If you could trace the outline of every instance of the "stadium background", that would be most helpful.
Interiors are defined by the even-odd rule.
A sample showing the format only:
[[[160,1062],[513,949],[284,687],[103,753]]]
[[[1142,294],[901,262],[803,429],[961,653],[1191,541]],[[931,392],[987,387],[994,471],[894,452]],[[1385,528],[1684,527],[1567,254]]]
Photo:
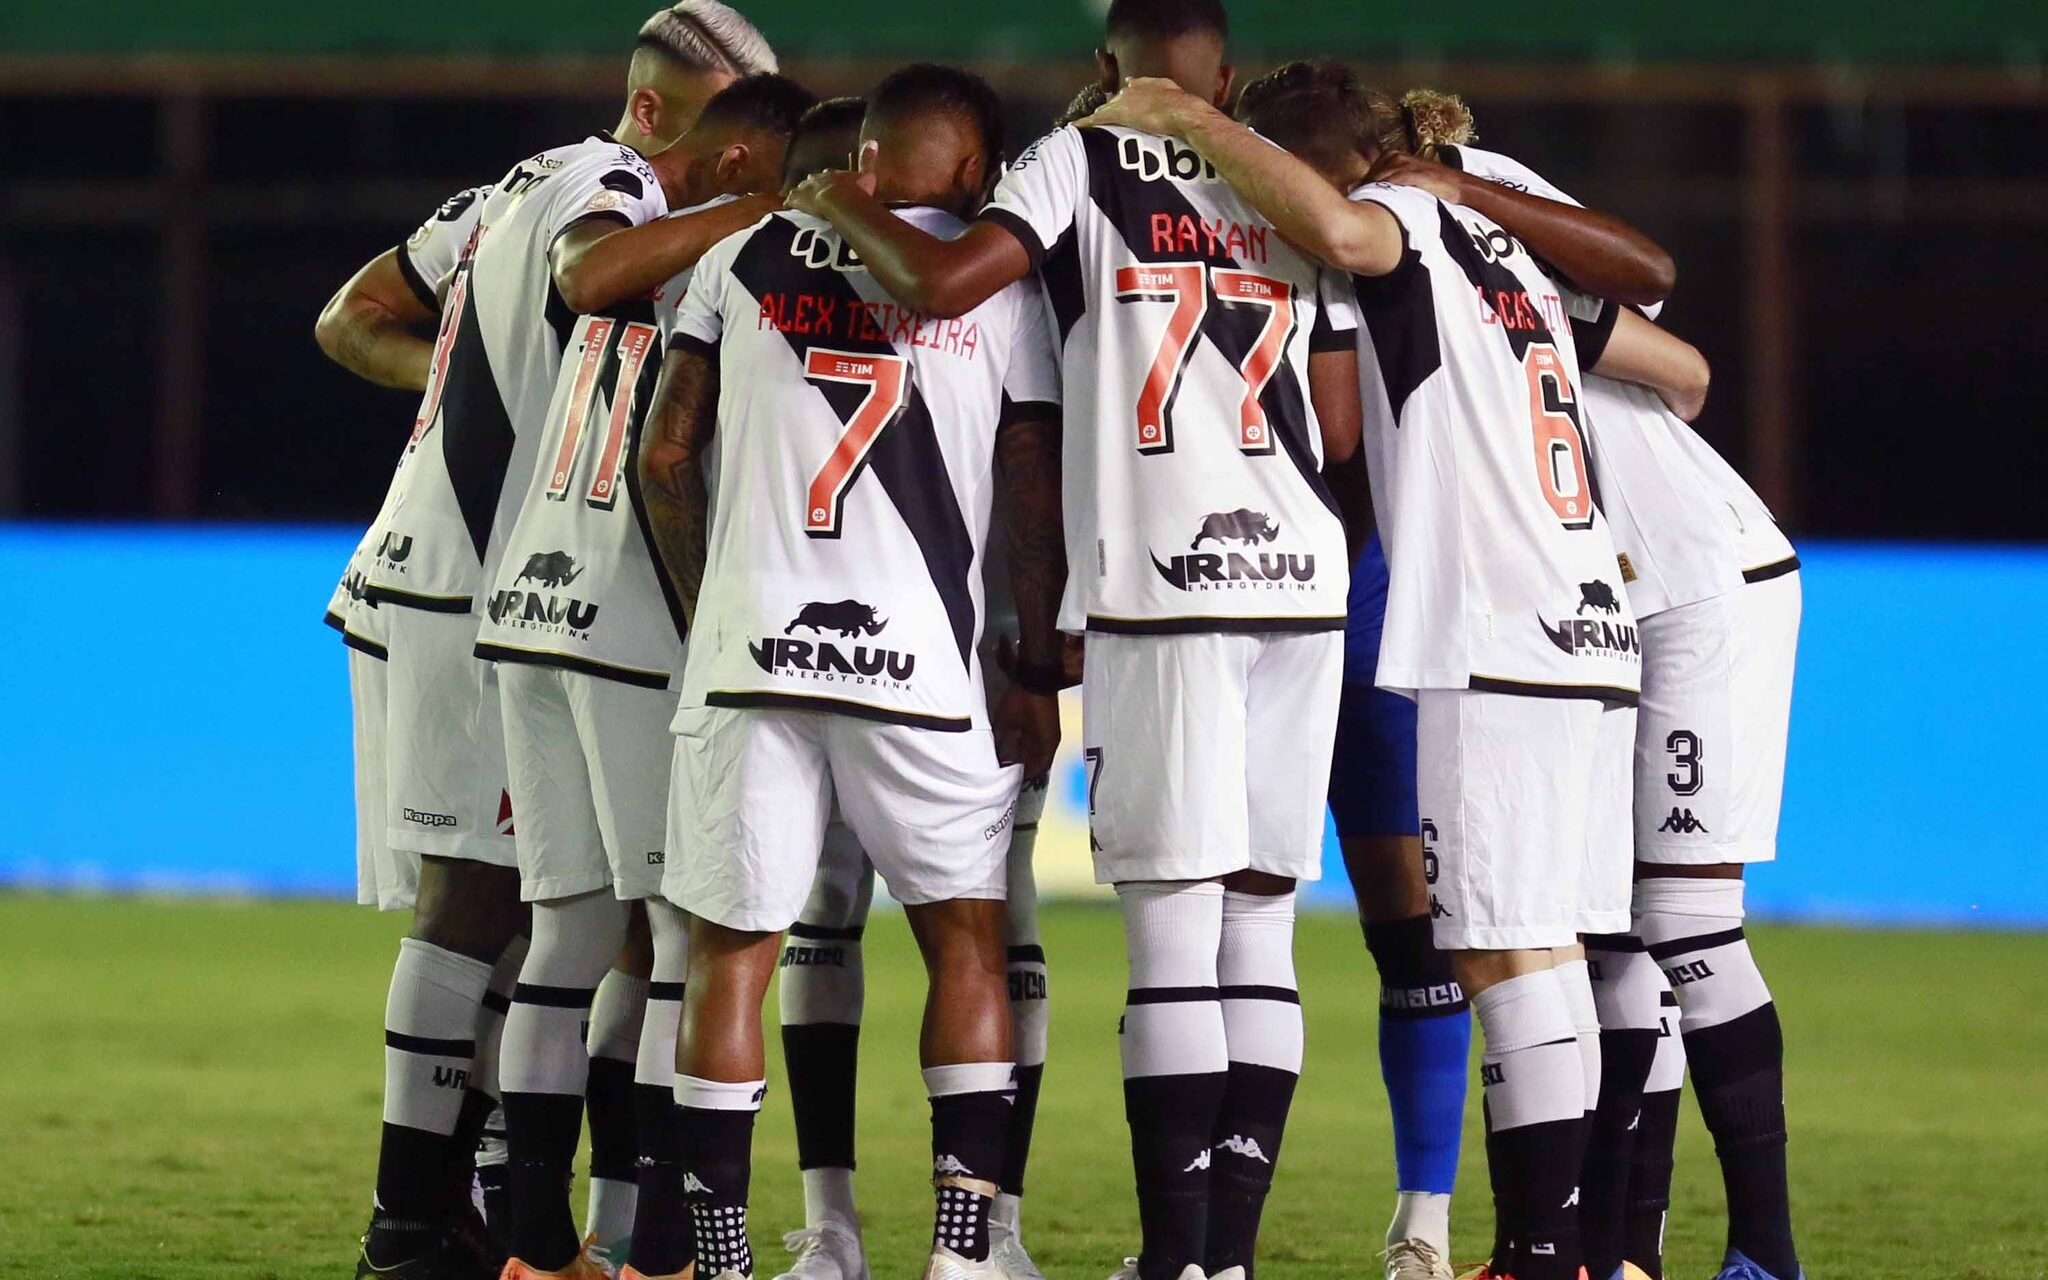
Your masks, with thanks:
[[[316,621],[351,538],[375,509],[411,405],[329,366],[311,343],[311,320],[330,290],[454,189],[493,178],[518,158],[615,118],[625,42],[648,0],[280,6],[189,0],[136,7],[91,0],[0,13],[0,584],[13,616],[0,636],[19,731],[0,745],[0,882],[34,886],[345,894],[351,867],[342,651]],[[1482,143],[1511,152],[1585,199],[1634,219],[1675,251],[1681,278],[1667,321],[1708,353],[1718,373],[1702,431],[1747,472],[1801,546],[1808,592],[1785,830],[1789,859],[1755,879],[1756,906],[1781,917],[2048,924],[2034,791],[2048,761],[2033,721],[2048,687],[2037,653],[2048,604],[2048,522],[2040,497],[2048,438],[2038,427],[2048,350],[2038,316],[2048,273],[2048,9],[2020,0],[1868,7],[1845,0],[1626,5],[1475,0],[1440,7],[1236,0],[1237,59],[1246,75],[1294,53],[1358,58],[1380,85],[1454,88],[1474,104]],[[1084,0],[966,12],[944,0],[755,0],[746,6],[800,77],[821,92],[859,92],[895,59],[922,56],[971,62],[1006,91],[1013,148],[1023,146],[1084,79],[1100,12]],[[1085,848],[1072,786],[1060,786],[1043,859],[1050,887],[1086,886]]]

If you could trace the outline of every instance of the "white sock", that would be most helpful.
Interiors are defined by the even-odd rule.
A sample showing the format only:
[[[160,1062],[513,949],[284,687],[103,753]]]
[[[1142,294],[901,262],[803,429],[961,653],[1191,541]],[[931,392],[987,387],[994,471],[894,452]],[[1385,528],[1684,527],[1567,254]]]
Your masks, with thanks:
[[[854,1193],[854,1170],[842,1168],[812,1168],[801,1170],[806,1228],[821,1228],[831,1224],[844,1229],[858,1237],[860,1233],[860,1220]]]
[[[1396,1211],[1387,1231],[1386,1243],[1390,1246],[1404,1240],[1419,1240],[1428,1244],[1447,1260],[1449,1256],[1449,1221],[1451,1196],[1447,1194],[1409,1191],[1398,1192]]]
[[[454,1132],[475,1055],[479,1010],[492,976],[492,966],[414,938],[402,939],[387,999],[384,1122],[446,1136]]]
[[[1555,970],[1547,969],[1512,977],[1470,997],[1484,1036],[1485,1091],[1494,1132],[1582,1117],[1585,1094],[1582,1061],[1568,1001]]]
[[[1585,1111],[1590,1114],[1597,1106],[1602,1076],[1602,1059],[1599,1035],[1601,1025],[1587,959],[1582,958],[1557,963],[1554,967],[1568,1006],[1578,1044],[1585,1080]]]
[[[1660,877],[1640,881],[1636,887],[1636,910],[1640,935],[1677,994],[1684,1032],[1720,1025],[1771,1003],[1772,998],[1744,935],[1744,883],[1738,879],[1700,879]]]
[[[1121,1053],[1124,1079],[1227,1072],[1227,1042],[1219,998],[1187,998],[1216,992],[1223,912],[1223,886],[1213,882],[1152,883],[1134,882],[1115,886],[1124,916],[1129,966],[1129,996],[1123,1022]],[[1163,989],[1175,992],[1178,998],[1161,1001],[1146,994]]]

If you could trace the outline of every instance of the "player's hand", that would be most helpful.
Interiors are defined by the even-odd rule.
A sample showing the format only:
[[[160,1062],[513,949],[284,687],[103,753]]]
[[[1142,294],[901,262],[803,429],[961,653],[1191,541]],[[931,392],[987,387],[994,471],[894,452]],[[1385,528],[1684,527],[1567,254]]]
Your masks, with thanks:
[[[1115,125],[1167,136],[1179,136],[1189,121],[1201,112],[1216,110],[1213,106],[1194,96],[1168,78],[1140,77],[1126,81],[1121,91],[1102,107],[1076,123],[1077,127]]]
[[[1085,646],[1083,637],[1062,633],[1061,670],[1062,688],[1073,688],[1082,684]],[[997,637],[994,657],[999,671],[1014,680],[1019,660],[1019,651],[1016,638],[1007,633]]]
[[[1049,771],[1060,742],[1060,709],[1057,695],[1033,693],[1014,685],[1006,691],[993,710],[991,722],[999,764],[1022,765],[1025,778],[1040,778]]]
[[[829,217],[829,210],[840,196],[856,190],[868,195],[873,195],[875,180],[872,173],[843,170],[829,170],[816,173],[806,178],[789,193],[784,203],[786,208],[825,218]]]
[[[1420,188],[1448,204],[1462,203],[1462,179],[1459,172],[1441,164],[1409,154],[1383,150],[1367,175],[1367,182],[1381,181]]]

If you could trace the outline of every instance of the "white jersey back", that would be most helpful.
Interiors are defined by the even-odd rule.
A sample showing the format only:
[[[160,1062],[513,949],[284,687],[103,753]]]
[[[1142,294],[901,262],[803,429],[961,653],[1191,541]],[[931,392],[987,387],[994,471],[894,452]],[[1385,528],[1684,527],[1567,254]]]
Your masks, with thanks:
[[[471,244],[447,287],[442,327],[405,465],[401,466],[386,505],[384,534],[367,570],[367,593],[374,600],[445,612],[468,612],[491,577],[529,475],[563,352],[576,320],[555,289],[547,255],[556,237],[575,223],[595,216],[637,225],[666,213],[665,197],[651,166],[632,149],[595,135],[581,142],[541,153],[515,165],[483,202]]]
[[[686,269],[647,298],[578,318],[559,371],[531,479],[485,607],[476,650],[480,658],[550,664],[647,687],[666,688],[682,668],[684,621],[669,578],[661,568],[639,500],[636,460],[641,432],[675,313],[693,272]],[[730,201],[722,197],[677,216]]]
[[[1349,570],[1341,520],[1321,477],[1321,432],[1306,387],[1311,340],[1325,335],[1323,297],[1348,298],[1348,285],[1291,247],[1195,153],[1174,141],[1121,128],[1065,128],[1038,140],[1006,174],[982,217],[1012,231],[1043,272],[1063,345],[1067,405],[1063,475],[1070,575],[1060,623],[1064,629],[1129,633],[1342,629]],[[1348,332],[1324,344],[1345,349]]]
[[[1686,422],[1671,413],[1654,391],[1591,374],[1585,378],[1585,413],[1594,462],[1630,600],[1639,617],[1720,595],[1742,584],[1744,571],[1789,560],[1794,554],[1759,497]],[[1509,156],[1463,145],[1445,149],[1446,162],[1488,180],[1573,205],[1579,202]],[[1578,335],[1593,364],[1615,314],[1598,303],[1600,317]]]
[[[1380,204],[1400,220],[1407,243],[1401,263],[1387,276],[1357,278],[1361,371],[1376,506],[1390,574],[1378,683],[1388,689],[1471,688],[1523,694],[1631,699],[1640,686],[1640,646],[1588,460],[1580,416],[1579,372],[1563,295],[1516,239],[1471,210],[1445,205],[1419,189],[1372,183],[1351,197]]]
[[[1059,401],[1058,373],[1043,296],[1035,281],[1018,282],[957,319],[930,319],[895,305],[827,224],[799,213],[779,213],[716,245],[700,262],[680,310],[672,349],[714,350],[720,376],[717,428],[708,469],[716,476],[706,567],[686,662],[682,706],[799,707],[939,730],[965,731],[986,717],[976,647],[983,620],[982,562],[990,518],[995,437],[1006,413]],[[939,236],[956,236],[964,225],[946,213],[919,207],[898,215]]]
[[[448,198],[394,252],[401,274],[425,307],[440,312],[442,294],[477,223],[482,201],[493,189],[487,185],[466,189]],[[367,567],[384,535],[375,519],[351,555],[347,567],[330,600],[325,620],[343,634],[344,642],[380,657],[385,653],[387,628],[377,607],[364,597]],[[411,452],[409,447],[401,451],[399,466]]]

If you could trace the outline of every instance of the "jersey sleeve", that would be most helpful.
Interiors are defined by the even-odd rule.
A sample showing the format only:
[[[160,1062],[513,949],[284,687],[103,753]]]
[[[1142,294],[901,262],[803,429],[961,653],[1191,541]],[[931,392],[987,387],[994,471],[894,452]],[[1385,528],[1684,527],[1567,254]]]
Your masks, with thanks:
[[[1352,350],[1360,320],[1356,297],[1348,275],[1324,268],[1318,282],[1318,312],[1310,337],[1310,352]]]
[[[723,240],[700,258],[675,312],[672,332],[667,336],[671,349],[685,349],[707,354],[716,347],[723,334],[724,306],[730,274],[731,253],[729,247],[750,238],[745,232]]]
[[[1588,373],[1598,364],[1610,339],[1622,308],[1620,304],[1595,296],[1563,288],[1562,297],[1565,304],[1580,369]]]
[[[550,245],[567,229],[588,219],[602,218],[637,227],[667,214],[666,198],[658,179],[646,160],[625,147],[606,147],[604,154],[574,165],[558,176],[548,225],[544,228],[545,242]]]
[[[1003,227],[1020,241],[1036,268],[1071,229],[1087,192],[1087,159],[1079,130],[1067,126],[1037,140],[1004,174],[980,219]]]
[[[397,250],[397,263],[409,286],[428,309],[439,312],[442,287],[454,270],[477,224],[483,201],[492,188],[480,185],[451,195]]]
[[[1036,277],[1013,284],[1016,333],[1003,383],[1004,421],[1016,416],[1024,405],[1058,406],[1062,399],[1061,375],[1049,304]]]

